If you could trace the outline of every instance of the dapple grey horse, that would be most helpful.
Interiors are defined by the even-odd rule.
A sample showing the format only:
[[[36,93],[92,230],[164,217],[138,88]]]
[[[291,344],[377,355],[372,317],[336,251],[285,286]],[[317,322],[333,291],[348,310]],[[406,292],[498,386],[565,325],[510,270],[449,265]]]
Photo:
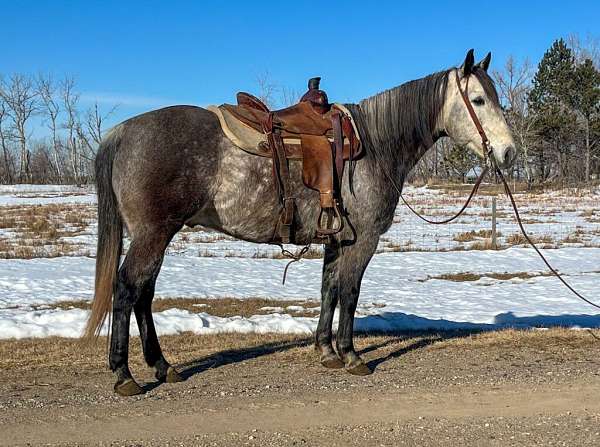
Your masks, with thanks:
[[[98,243],[94,302],[86,333],[89,338],[98,334],[112,307],[112,330],[110,342],[109,365],[118,378],[114,389],[121,395],[133,395],[143,391],[133,378],[128,365],[129,325],[133,310],[139,327],[145,360],[156,372],[157,379],[174,383],[182,378],[163,356],[153,322],[151,307],[156,281],[168,243],[182,227],[201,225],[247,241],[262,243],[271,242],[280,210],[270,159],[251,155],[237,148],[224,134],[215,113],[199,107],[174,106],[142,114],[119,124],[108,133],[100,145],[96,160],[98,203]],[[347,176],[342,179],[342,196],[348,225],[325,246],[321,310],[315,341],[323,366],[344,369],[353,374],[369,374],[369,369],[356,352],[353,343],[353,323],[363,275],[376,249],[380,236],[390,228],[399,198],[399,191],[408,173],[439,137],[446,136],[484,157],[481,139],[463,101],[458,86],[468,86],[468,97],[488,137],[496,163],[501,167],[510,165],[516,156],[513,139],[504,117],[493,82],[487,73],[491,55],[476,64],[471,49],[460,67],[446,70],[401,85],[354,104],[347,105],[357,125],[365,154],[355,165],[352,194]],[[303,245],[312,241],[320,208],[318,193],[302,186],[300,162],[289,162],[297,208],[296,242]],[[332,324],[335,307],[340,308],[335,350],[333,344]],[[124,229],[132,241],[124,259],[120,264]]]

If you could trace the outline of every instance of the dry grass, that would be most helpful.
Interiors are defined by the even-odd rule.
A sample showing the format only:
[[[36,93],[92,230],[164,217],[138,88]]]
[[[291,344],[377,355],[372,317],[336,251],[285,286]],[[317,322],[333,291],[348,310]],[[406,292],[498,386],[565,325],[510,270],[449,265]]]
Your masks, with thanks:
[[[530,348],[539,352],[558,353],[562,357],[572,351],[584,349],[597,349],[598,341],[589,332],[556,328],[547,330],[507,330],[484,332],[403,332],[393,335],[360,335],[355,338],[358,351],[374,346],[392,346],[420,344],[428,345],[424,350],[443,350],[448,356],[457,351],[478,350],[501,350],[509,353],[519,349]],[[283,349],[272,354],[279,361],[310,362],[316,360],[311,337],[276,334],[235,334],[201,335],[185,333],[178,335],[160,337],[163,349],[177,365],[215,355],[224,356],[233,355],[238,352],[274,346],[294,344],[296,347]],[[0,340],[0,371],[18,370],[27,371],[46,368],[104,371],[106,367],[106,337],[100,337],[96,343],[90,346],[84,346],[76,339],[51,337],[42,339]],[[131,337],[130,364],[134,369],[145,367],[138,337]]]
[[[10,258],[27,259],[41,257],[58,257],[72,254],[80,249],[80,245],[64,241],[63,237],[70,237],[82,234],[90,223],[95,219],[95,207],[90,205],[70,204],[52,204],[48,205],[36,205],[6,206],[1,208],[0,221],[0,228],[15,233],[13,237],[0,240],[0,258]]]
[[[583,217],[593,217],[595,213],[595,210],[593,209],[587,209],[583,211],[578,214]]]
[[[459,251],[463,251],[466,249],[462,246],[456,246],[447,248],[445,247],[437,247],[433,248],[423,247],[416,246],[412,240],[409,240],[403,243],[399,243],[394,241],[390,241],[386,242],[383,249],[378,249],[375,254],[394,252],[440,252]]]
[[[31,370],[43,368],[93,369],[99,372],[106,369],[106,337],[99,337],[97,341],[89,345],[83,344],[80,340],[54,337],[40,339],[0,340],[0,370],[6,371],[12,369]],[[184,333],[179,335],[165,336],[160,337],[161,345],[164,351],[169,353],[169,358],[179,363],[206,357],[214,353],[256,348],[273,343],[284,343],[288,341],[296,341],[300,342],[307,339],[297,336],[290,336],[274,334],[240,334],[196,335],[192,333]],[[139,337],[132,337],[130,344],[130,365],[135,368],[141,368],[146,366],[141,352]],[[299,352],[299,348],[285,353],[287,355]],[[309,349],[306,354],[313,353]]]
[[[568,235],[560,241],[562,242],[560,243],[573,244],[583,244],[584,242],[582,238],[585,234],[585,233],[582,229],[578,228],[572,233]]]
[[[264,251],[258,250],[252,254],[252,258],[257,259],[287,259],[291,260],[290,256],[280,251]],[[323,250],[320,248],[311,245],[309,249],[302,255],[302,259],[319,259],[323,258]],[[291,252],[296,255],[300,254],[301,248]]]
[[[302,300],[271,300],[260,298],[250,298],[246,299],[232,298],[211,299],[193,298],[166,298],[162,299],[158,298],[153,301],[152,308],[153,312],[161,312],[170,309],[180,309],[195,313],[205,312],[215,316],[224,317],[231,317],[235,316],[248,317],[255,315],[268,314],[272,311],[262,308],[269,307],[280,307],[284,309],[282,313],[286,313],[298,317],[314,317],[319,315],[318,308],[314,311],[308,310],[319,306],[319,302]],[[65,301],[57,302],[49,307],[53,308],[67,310],[73,308],[89,310],[92,302],[83,301]],[[302,311],[293,311],[286,308],[290,306],[301,306],[305,309]]]
[[[520,245],[527,244],[528,242],[526,238],[520,233],[515,233],[510,235],[506,238],[506,242],[510,245]]]
[[[508,280],[516,278],[523,279],[528,279],[541,276],[550,276],[550,273],[539,273],[517,272],[507,273],[509,272],[499,273],[495,273],[477,274],[469,272],[460,272],[462,273],[448,274],[443,274],[438,276],[430,277],[426,280],[435,279],[446,280],[456,282],[465,282],[476,281],[482,278],[491,278],[501,280]]]
[[[447,193],[453,192],[468,193],[473,189],[473,184],[453,183],[446,183],[442,184],[428,184],[429,189],[433,189],[442,190]],[[481,195],[487,196],[504,195],[504,186],[501,184],[496,185],[488,184],[483,184],[479,187],[478,194]],[[510,182],[510,187],[513,192],[527,192],[527,184],[519,182],[516,183]]]
[[[253,315],[266,314],[271,312],[262,308],[269,307],[280,307],[284,309],[283,313],[287,313],[297,316],[308,316],[312,317],[318,315],[318,312],[305,311],[297,312],[291,312],[286,309],[289,306],[316,307],[319,303],[296,300],[271,300],[260,298],[241,299],[231,298],[214,299],[182,298],[170,298],[166,299],[157,299],[153,301],[152,308],[154,312],[160,312],[172,308],[183,309],[194,313],[205,312],[215,316],[224,317],[238,316],[249,317]]]
[[[46,247],[42,246],[26,245],[20,246],[10,243],[5,240],[0,240],[0,259],[22,259],[45,258],[53,258],[72,255],[76,254],[80,255],[82,254],[89,255],[89,253],[82,253],[80,249],[79,245],[70,243],[59,243],[50,245]]]
[[[526,225],[529,224],[552,223],[555,223],[555,221],[543,221],[539,219],[535,218],[523,218],[522,221],[522,223]]]
[[[241,258],[264,259],[293,260],[293,258],[288,255],[281,252],[276,249],[268,250],[264,250],[258,249],[249,255],[236,249],[222,250],[217,251],[207,248],[203,248],[198,251],[198,256],[203,257]],[[323,250],[312,245],[301,258],[304,259],[319,259],[323,258]],[[300,248],[290,251],[294,255],[298,255],[302,249]],[[185,248],[185,245],[178,245],[174,248]]]
[[[483,240],[477,241],[467,247],[468,250],[497,250],[505,248],[498,242],[494,245],[492,240],[490,239],[487,239]]]
[[[459,349],[463,350],[470,349],[495,349],[500,348],[514,350],[526,347],[532,348],[542,352],[555,351],[566,352],[570,349],[580,349],[590,348],[597,349],[600,330],[589,330],[583,331],[564,328],[552,328],[545,330],[536,330],[528,329],[524,330],[510,329],[483,332],[464,337],[457,337],[439,342],[431,345],[430,349]]]
[[[472,231],[465,232],[456,234],[453,238],[454,241],[461,242],[470,242],[482,238],[492,238],[492,230],[480,230],[476,231],[472,230]],[[501,232],[497,231],[497,238],[502,236]]]
[[[542,248],[555,248],[554,242],[555,242],[551,235],[533,236],[530,235],[531,240],[537,245],[542,245]],[[515,233],[508,236],[505,241],[509,246],[524,245],[529,245],[529,243],[522,233]]]
[[[412,251],[413,247],[412,246],[413,244],[411,240],[409,240],[403,243],[399,243],[395,241],[386,241],[385,244],[385,250],[381,251],[383,252],[401,252]]]

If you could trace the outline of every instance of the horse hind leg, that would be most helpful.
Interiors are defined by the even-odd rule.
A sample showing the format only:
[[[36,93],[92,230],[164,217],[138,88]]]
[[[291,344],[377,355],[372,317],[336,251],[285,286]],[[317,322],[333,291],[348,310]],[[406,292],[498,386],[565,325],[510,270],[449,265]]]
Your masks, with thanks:
[[[177,231],[153,231],[149,227],[143,237],[134,237],[124,261],[119,270],[114,294],[112,328],[109,358],[109,364],[117,379],[114,389],[119,394],[127,396],[143,393],[143,389],[136,383],[131,374],[128,363],[129,349],[129,329],[131,313],[136,303],[153,291],[155,282],[162,263],[164,252],[172,236]],[[146,330],[141,333],[144,347],[150,347],[149,356],[162,367],[163,363],[158,361],[163,358],[152,322],[151,331]],[[151,321],[151,317],[143,321]]]
[[[140,335],[144,357],[147,364],[155,369],[155,376],[157,380],[169,383],[174,383],[183,381],[183,379],[174,367],[165,359],[160,346],[153,321],[151,305],[154,294],[154,287],[156,279],[156,274],[154,278],[146,287],[141,298],[134,304],[134,311],[136,318]]]

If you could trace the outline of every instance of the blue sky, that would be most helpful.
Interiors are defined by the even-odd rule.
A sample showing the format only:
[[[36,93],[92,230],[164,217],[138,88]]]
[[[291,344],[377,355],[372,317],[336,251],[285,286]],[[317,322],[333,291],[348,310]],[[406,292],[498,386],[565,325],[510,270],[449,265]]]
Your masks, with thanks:
[[[75,76],[84,104],[98,101],[105,108],[120,104],[112,123],[141,112],[169,104],[184,103],[201,105],[233,101],[237,90],[257,91],[256,77],[267,70],[273,82],[298,91],[304,90],[307,78],[317,75],[323,76],[322,86],[333,100],[356,101],[387,88],[461,62],[467,49],[475,48],[478,58],[492,50],[492,66],[500,66],[510,53],[520,60],[526,56],[536,63],[554,39],[571,33],[600,35],[600,1],[485,1],[373,2],[365,1],[291,2],[111,1],[34,1],[2,0],[0,74],[45,72],[60,76],[67,74]]]

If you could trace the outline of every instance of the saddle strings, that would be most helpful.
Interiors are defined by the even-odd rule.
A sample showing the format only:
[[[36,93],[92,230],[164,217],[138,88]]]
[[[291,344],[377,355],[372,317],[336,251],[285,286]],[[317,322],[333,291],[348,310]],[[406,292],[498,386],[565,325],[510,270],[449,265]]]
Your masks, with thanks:
[[[291,259],[286,265],[284,271],[282,279],[282,285],[285,285],[288,270],[291,264],[300,261],[303,257],[308,251],[310,248],[311,244],[310,242],[305,246],[296,254],[295,254],[284,248],[282,244],[277,244],[280,248],[283,255]]]

